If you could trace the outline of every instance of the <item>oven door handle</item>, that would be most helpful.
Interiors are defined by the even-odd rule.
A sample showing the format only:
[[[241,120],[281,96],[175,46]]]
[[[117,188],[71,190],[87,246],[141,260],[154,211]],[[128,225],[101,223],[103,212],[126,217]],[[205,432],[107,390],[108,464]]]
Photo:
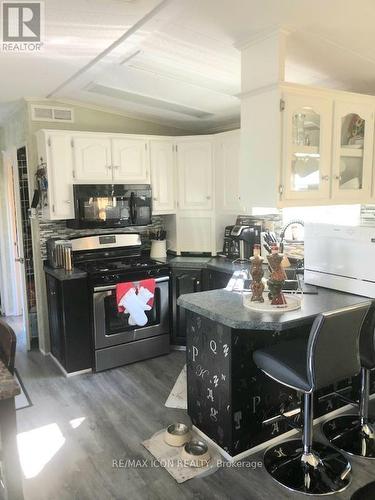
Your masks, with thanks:
[[[108,285],[110,286],[95,287],[94,290],[94,294],[95,292],[99,292],[110,291],[116,289],[116,285]],[[154,279],[156,283],[160,283],[169,281],[170,278],[167,276],[163,277]],[[141,280],[136,280],[135,282],[139,281],[143,281]]]

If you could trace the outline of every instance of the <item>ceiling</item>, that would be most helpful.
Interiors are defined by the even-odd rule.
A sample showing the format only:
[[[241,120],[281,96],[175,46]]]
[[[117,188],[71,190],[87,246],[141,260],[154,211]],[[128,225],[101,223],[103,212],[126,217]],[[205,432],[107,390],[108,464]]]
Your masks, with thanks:
[[[23,97],[73,100],[108,107],[125,114],[156,121],[192,131],[204,131],[228,128],[239,122],[240,54],[235,45],[255,34],[277,27],[285,27],[289,32],[287,46],[286,79],[290,81],[375,94],[375,31],[372,26],[375,15],[375,2],[371,0],[360,0],[355,3],[344,0],[225,0],[64,0],[45,0],[46,22],[45,27],[46,37],[42,52],[16,53],[0,52],[0,120],[6,116],[13,104]]]

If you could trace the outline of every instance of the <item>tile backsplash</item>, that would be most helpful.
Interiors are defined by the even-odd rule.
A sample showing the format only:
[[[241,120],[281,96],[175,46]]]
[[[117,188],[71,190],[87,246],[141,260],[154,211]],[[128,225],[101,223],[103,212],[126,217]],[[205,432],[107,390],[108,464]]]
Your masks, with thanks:
[[[66,221],[47,221],[42,219],[40,214],[39,219],[40,240],[42,260],[47,259],[46,244],[46,240],[50,238],[65,238],[95,234],[125,233],[130,232],[136,232],[141,234],[142,244],[143,249],[146,250],[150,247],[149,232],[152,230],[164,229],[163,221],[162,217],[153,216],[151,225],[145,226],[134,226],[123,228],[101,229],[71,229],[66,226]]]

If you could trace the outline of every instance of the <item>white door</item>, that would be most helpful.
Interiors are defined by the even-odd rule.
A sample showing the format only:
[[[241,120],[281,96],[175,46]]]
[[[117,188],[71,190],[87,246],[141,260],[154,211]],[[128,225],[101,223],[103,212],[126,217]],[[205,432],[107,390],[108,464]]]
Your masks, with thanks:
[[[26,337],[27,349],[30,350],[31,346],[31,337],[27,291],[25,254],[24,249],[23,236],[20,189],[20,182],[16,151],[14,149],[14,153],[12,156],[12,164],[11,164],[13,183],[13,191],[10,196],[9,201],[14,204],[12,210],[14,219],[15,235],[14,258],[15,264],[14,275],[14,279],[18,279],[21,286],[23,324]]]
[[[50,218],[53,220],[59,220],[74,219],[73,181],[73,165],[70,135],[49,133],[47,140],[47,163]]]
[[[283,200],[328,200],[330,195],[330,175],[332,128],[332,99],[318,97],[289,94],[284,94],[285,108],[283,112],[283,170],[282,174]]]
[[[153,214],[166,214],[175,213],[175,168],[174,141],[150,140],[150,157],[151,179],[153,198]]]
[[[216,206],[220,211],[227,212],[233,212],[237,213],[242,210],[240,191],[240,130],[220,135],[217,139],[218,141],[215,148],[215,160],[216,182],[217,189]]]
[[[332,194],[334,199],[351,202],[365,202],[370,197],[371,191],[374,124],[374,110],[366,104],[335,101],[334,109],[333,165],[333,173]]]
[[[179,196],[179,208],[183,210],[212,210],[212,204],[213,181],[212,168],[212,145],[211,140],[197,140],[181,141],[177,141],[177,156],[178,174]]]
[[[74,136],[72,139],[75,181],[82,182],[102,183],[112,181],[112,169],[111,146],[111,140],[100,136],[92,135],[88,136]]]
[[[112,143],[113,173],[114,179],[118,182],[141,184],[149,184],[150,181],[148,167],[148,147],[147,140],[140,138],[131,139],[125,138],[113,138]]]

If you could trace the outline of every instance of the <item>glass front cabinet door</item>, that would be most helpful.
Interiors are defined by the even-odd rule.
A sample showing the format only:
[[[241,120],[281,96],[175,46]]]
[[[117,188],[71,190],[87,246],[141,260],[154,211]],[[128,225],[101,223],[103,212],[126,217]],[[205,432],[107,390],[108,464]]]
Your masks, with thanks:
[[[331,99],[318,97],[289,94],[284,94],[285,107],[283,113],[283,165],[282,186],[283,190],[282,199],[287,200],[321,200],[328,199],[330,195],[330,172],[331,150],[332,116],[333,103]]]
[[[371,194],[373,145],[374,123],[374,112],[368,104],[335,101],[334,110],[333,155],[333,172],[332,193],[333,199],[351,202],[364,202]]]

